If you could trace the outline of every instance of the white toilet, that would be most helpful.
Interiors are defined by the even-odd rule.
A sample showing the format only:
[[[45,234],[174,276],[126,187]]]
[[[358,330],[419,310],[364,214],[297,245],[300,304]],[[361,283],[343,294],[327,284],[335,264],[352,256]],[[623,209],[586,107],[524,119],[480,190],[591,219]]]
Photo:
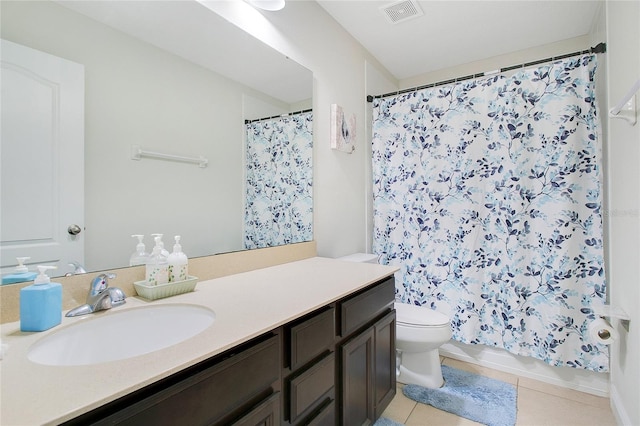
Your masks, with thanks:
[[[427,307],[399,303],[395,303],[396,315],[396,348],[398,356],[397,366],[397,380],[401,383],[418,385],[429,388],[437,388],[444,384],[439,356],[438,348],[452,337],[450,319],[445,315]]]
[[[397,379],[400,383],[409,384],[414,384],[429,388],[439,388],[444,384],[439,356],[438,348],[451,339],[452,335],[449,317],[427,307],[399,303],[395,303],[396,316]],[[340,257],[341,260],[364,263],[378,263],[378,257],[374,254],[356,253],[351,255]]]

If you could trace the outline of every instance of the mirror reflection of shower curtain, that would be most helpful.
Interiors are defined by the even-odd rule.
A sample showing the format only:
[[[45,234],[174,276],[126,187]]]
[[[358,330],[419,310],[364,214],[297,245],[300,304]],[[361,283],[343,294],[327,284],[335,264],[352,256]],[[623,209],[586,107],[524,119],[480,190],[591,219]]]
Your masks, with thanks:
[[[312,240],[312,211],[313,207],[312,194],[312,111],[288,116],[246,123],[246,176],[244,245],[246,249],[269,247]]]
[[[503,348],[515,354],[534,357],[553,365],[608,372],[608,348],[590,340],[587,327],[595,317],[593,309],[605,303],[601,182],[601,145],[594,86],[596,55],[583,55],[523,70],[510,77],[495,76],[373,100],[374,251],[385,263],[401,266],[396,292],[399,301],[438,309],[450,316],[455,341]]]

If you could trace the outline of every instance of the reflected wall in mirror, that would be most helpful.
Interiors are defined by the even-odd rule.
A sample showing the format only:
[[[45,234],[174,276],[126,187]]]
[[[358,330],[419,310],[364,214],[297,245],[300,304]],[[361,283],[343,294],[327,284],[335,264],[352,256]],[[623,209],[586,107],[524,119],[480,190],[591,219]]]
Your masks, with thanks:
[[[53,258],[36,250],[18,254],[31,257],[27,264],[58,262],[58,276],[71,271],[67,261],[78,260],[90,271],[127,266],[138,241],[130,236],[144,233],[147,252],[153,245],[151,233],[163,233],[165,246],[171,251],[174,235],[180,235],[183,248],[189,258],[244,249],[244,208],[246,192],[245,120],[307,110],[312,106],[312,73],[270,48],[195,1],[81,1],[4,1],[0,3],[2,39],[75,63],[84,68],[84,165],[75,177],[84,181],[84,201],[74,223],[52,225],[38,235],[29,237],[38,247],[69,241],[81,244],[84,258]],[[22,247],[13,234],[5,241],[4,230],[15,227],[5,222],[5,204],[14,204],[5,188],[20,184],[3,173],[2,234],[2,265],[4,274],[16,264],[15,255]],[[143,149],[182,156],[208,158],[207,167],[176,161],[144,158],[138,161],[132,160],[132,147],[136,145]],[[20,201],[19,210],[26,212],[38,208],[38,201],[27,194]],[[19,166],[25,170],[36,170],[39,164],[25,158]],[[83,232],[71,236],[68,226],[78,224]],[[311,239],[309,231],[300,241]],[[3,134],[2,144],[11,143]],[[57,141],[64,145],[64,136]]]

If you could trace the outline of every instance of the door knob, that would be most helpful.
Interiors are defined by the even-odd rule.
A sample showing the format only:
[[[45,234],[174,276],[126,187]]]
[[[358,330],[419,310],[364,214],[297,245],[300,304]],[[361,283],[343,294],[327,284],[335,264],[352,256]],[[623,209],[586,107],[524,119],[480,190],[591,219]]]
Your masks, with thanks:
[[[75,224],[73,224],[69,226],[67,230],[70,235],[77,235],[82,231],[81,227]]]

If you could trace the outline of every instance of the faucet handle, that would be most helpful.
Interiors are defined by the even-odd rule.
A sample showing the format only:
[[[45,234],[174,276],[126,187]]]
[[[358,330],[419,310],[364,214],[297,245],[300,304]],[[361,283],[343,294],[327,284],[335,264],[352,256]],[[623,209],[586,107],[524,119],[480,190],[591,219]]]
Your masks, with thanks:
[[[112,279],[116,277],[116,274],[110,273],[102,273],[95,277],[92,282],[90,288],[89,297],[95,296],[101,293],[106,290],[109,286],[108,279]]]

